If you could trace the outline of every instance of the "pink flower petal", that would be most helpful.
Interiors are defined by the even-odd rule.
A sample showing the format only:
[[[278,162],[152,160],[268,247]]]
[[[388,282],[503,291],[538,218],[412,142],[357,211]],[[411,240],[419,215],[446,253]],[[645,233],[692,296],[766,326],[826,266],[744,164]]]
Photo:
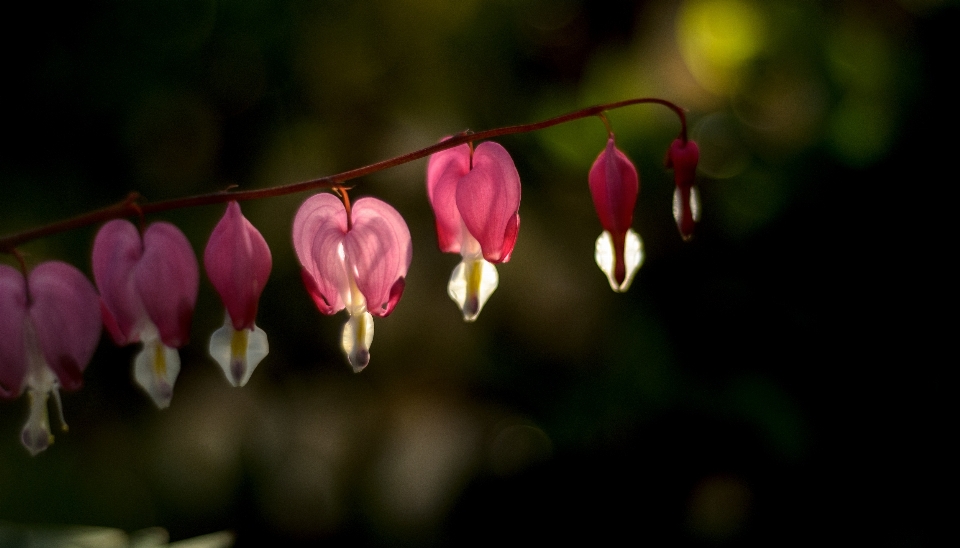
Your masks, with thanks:
[[[494,263],[504,262],[510,258],[515,242],[519,223],[520,183],[519,175],[509,153],[499,144],[487,141],[476,147],[473,157],[473,169],[461,178],[456,190],[457,207],[465,225],[472,236],[479,241],[485,260]]]
[[[237,202],[230,202],[223,217],[214,229],[205,249],[204,264],[209,278],[223,301],[232,321],[235,330],[253,329],[260,297],[271,271],[272,259],[269,247],[259,231],[243,216]]]
[[[468,143],[430,155],[427,168],[427,188],[428,196],[435,215],[439,246],[442,252],[459,253],[461,244],[461,216],[456,203],[457,186],[460,179],[470,171],[470,148]]]
[[[144,251],[134,273],[136,287],[142,299],[144,307],[150,319],[157,328],[164,345],[174,348],[180,348],[188,342],[192,316],[197,296],[199,281],[198,264],[190,243],[181,231],[170,223],[158,222],[150,225],[145,232],[143,238]]]
[[[678,138],[672,142],[667,154],[666,167],[674,169],[676,189],[674,214],[680,233],[685,240],[689,240],[693,234],[698,215],[696,210],[699,206],[696,191],[694,187],[696,180],[696,170],[699,158],[699,149],[696,143],[688,140],[685,144],[682,139]]]
[[[639,179],[634,165],[615,145],[613,137],[610,137],[604,150],[595,161],[589,173],[589,184],[595,208],[602,226],[611,236],[615,261],[613,271],[614,279],[619,286],[626,281],[627,270],[624,260],[627,233],[632,223],[633,211],[639,190]]]
[[[0,337],[0,397],[7,398],[17,397],[22,393],[24,377],[27,369],[27,362],[24,341],[24,323],[27,317],[27,305],[26,284],[21,272],[7,265],[0,265]]]
[[[352,208],[353,227],[343,240],[348,267],[355,269],[357,285],[367,301],[368,311],[375,316],[385,316],[392,312],[402,293],[404,280],[412,259],[412,243],[408,227],[400,214],[391,206],[376,198],[366,197],[356,201]]]
[[[94,241],[92,257],[94,279],[100,292],[104,325],[117,345],[122,346],[139,341],[139,324],[146,313],[134,281],[134,271],[143,253],[143,245],[139,232],[133,224],[126,220],[118,220],[107,222],[98,232]]]
[[[67,390],[78,389],[82,383],[82,373],[89,362],[100,338],[101,322],[98,296],[91,282],[75,267],[59,261],[41,263],[29,274],[29,286],[32,302],[29,308],[29,314],[36,330],[38,344],[47,364],[58,378],[62,387]]]
[[[309,293],[322,313],[330,315],[342,310],[345,306],[340,294],[341,286],[344,280],[343,274],[332,274],[338,267],[342,273],[343,268],[338,258],[337,249],[347,231],[346,212],[341,201],[330,193],[321,193],[308,198],[300,207],[294,219],[293,234],[293,242],[299,260],[303,268],[303,279]],[[326,275],[322,275],[316,257],[322,258]],[[315,244],[320,246],[320,254],[315,254]]]
[[[608,140],[605,150],[598,156],[589,173],[589,184],[594,204],[602,226],[616,239],[623,236],[630,227],[639,189],[639,179],[635,168],[632,163],[620,150],[616,149],[612,136]]]

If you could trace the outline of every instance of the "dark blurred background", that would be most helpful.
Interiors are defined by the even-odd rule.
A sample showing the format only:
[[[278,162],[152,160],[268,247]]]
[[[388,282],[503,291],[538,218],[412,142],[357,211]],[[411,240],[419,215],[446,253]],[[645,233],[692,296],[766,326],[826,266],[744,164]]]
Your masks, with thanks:
[[[275,269],[261,300],[258,323],[269,335],[271,351],[244,389],[231,389],[205,351],[209,335],[223,323],[222,304],[205,279],[171,408],[158,412],[129,378],[135,347],[116,349],[105,336],[78,392],[63,395],[69,431],[35,459],[18,443],[27,401],[0,402],[0,546],[17,546],[91,534],[118,547],[164,528],[173,541],[228,529],[238,545],[455,545],[488,542],[630,541],[654,545],[778,545],[835,539],[900,546],[931,546],[948,510],[931,496],[950,493],[940,469],[947,408],[943,370],[949,313],[941,237],[952,233],[948,198],[936,183],[955,181],[953,91],[958,5],[944,0],[785,0],[585,1],[569,0],[96,1],[22,4],[3,19],[3,128],[8,136],[0,152],[0,234],[14,232],[116,202],[133,190],[155,201],[227,188],[263,188],[332,174],[425,146],[450,133],[536,121],[584,106],[639,96],[663,96],[689,109],[691,135],[700,143],[703,217],[692,243],[682,243],[671,215],[672,174],[663,168],[664,153],[680,127],[668,110],[644,105],[608,113],[620,147],[636,162],[643,185],[633,224],[645,241],[647,260],[629,293],[614,294],[592,259],[599,228],[587,189],[587,171],[606,141],[603,125],[596,118],[499,140],[513,155],[523,182],[520,235],[511,262],[500,266],[500,285],[475,324],[466,325],[446,293],[446,280],[460,258],[438,252],[421,160],[359,181],[351,196],[381,196],[404,214],[414,238],[414,259],[403,299],[391,317],[377,320],[370,367],[352,374],[337,341],[346,316],[322,317],[302,287],[290,236],[293,215],[305,194],[241,204],[271,246]],[[91,227],[24,245],[29,265],[60,258],[90,273]],[[181,226],[199,256],[224,207],[210,206],[155,216]]]

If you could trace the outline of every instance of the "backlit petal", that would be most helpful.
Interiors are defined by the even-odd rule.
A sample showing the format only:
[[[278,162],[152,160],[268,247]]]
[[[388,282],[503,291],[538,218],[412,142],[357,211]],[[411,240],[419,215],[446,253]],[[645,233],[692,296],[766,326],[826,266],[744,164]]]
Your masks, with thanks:
[[[397,285],[398,281],[405,278],[412,259],[412,245],[410,233],[404,220],[392,206],[378,199],[367,197],[356,201],[352,209],[353,228],[344,239],[344,247],[347,266],[355,273],[357,286],[366,299],[368,311],[376,316],[385,316],[390,313],[398,300],[404,284]]]
[[[468,144],[464,144],[430,155],[427,167],[427,193],[435,216],[439,247],[444,252],[456,253],[460,251],[461,216],[457,208],[456,197],[458,181],[470,171],[470,149]]]
[[[639,190],[639,179],[634,165],[622,152],[615,147],[614,139],[610,137],[604,150],[596,159],[589,173],[589,184],[594,205],[603,228],[614,236],[625,234],[632,224],[632,217]]]
[[[211,234],[204,252],[204,265],[208,276],[227,308],[235,329],[250,329],[255,321],[259,299],[268,279],[272,265],[271,253],[262,235],[242,214],[238,202],[230,202],[224,215]]]
[[[303,268],[303,277],[308,290],[320,310],[325,314],[333,314],[345,307],[340,293],[341,287],[345,282],[342,274],[335,274],[333,280],[329,277],[332,271],[336,270],[340,261],[337,251],[347,230],[346,212],[341,201],[330,193],[321,193],[308,198],[299,208],[294,220],[293,233],[293,243],[299,260]],[[321,274],[317,258],[321,257],[324,264],[324,275]],[[320,255],[315,255],[316,249],[320,250]]]
[[[344,327],[341,339],[342,347],[354,371],[358,373],[364,369],[369,362],[370,355],[369,351],[374,333],[374,326],[373,319],[370,313],[364,312],[360,314],[350,316]]]
[[[198,292],[199,274],[197,260],[189,241],[179,229],[170,223],[159,222],[149,225],[143,236],[144,253],[136,268],[135,283],[149,317],[158,330],[163,344],[173,348],[180,348],[188,342],[191,322]]]
[[[516,239],[519,220],[518,212],[521,193],[520,178],[513,161],[508,152],[498,143],[487,141],[477,146],[474,152],[472,170],[461,178],[456,190],[457,207],[467,229],[480,244],[485,259],[493,263],[504,262],[509,259]]]
[[[615,274],[616,252],[613,240],[609,232],[604,231],[596,241],[595,252],[595,259],[598,265],[607,276],[611,288],[616,292],[624,292],[628,290],[636,274],[644,259],[644,254],[642,241],[636,232],[631,229],[625,234],[624,255],[621,260],[624,265],[624,277],[622,281],[618,281]]]
[[[482,258],[470,259],[466,258],[454,269],[448,284],[448,294],[453,301],[457,303],[463,314],[465,321],[470,322],[474,321],[491,295],[498,286],[498,274],[494,265]]]

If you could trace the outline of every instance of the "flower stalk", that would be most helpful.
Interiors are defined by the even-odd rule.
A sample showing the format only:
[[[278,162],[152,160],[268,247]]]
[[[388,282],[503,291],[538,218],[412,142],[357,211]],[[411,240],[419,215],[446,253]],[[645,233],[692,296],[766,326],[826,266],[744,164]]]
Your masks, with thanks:
[[[460,145],[507,135],[533,132],[588,117],[601,115],[605,112],[639,104],[656,104],[671,109],[678,117],[682,125],[678,138],[687,143],[687,124],[684,110],[673,102],[657,98],[634,98],[622,101],[592,106],[538,122],[497,128],[478,132],[464,132],[432,145],[398,156],[365,166],[340,173],[306,181],[261,189],[238,191],[230,189],[154,202],[140,202],[143,198],[137,193],[132,193],[118,203],[81,214],[71,218],[0,237],[0,252],[13,254],[18,246],[41,238],[116,219],[200,206],[261,199],[342,186],[345,182],[398,166]]]

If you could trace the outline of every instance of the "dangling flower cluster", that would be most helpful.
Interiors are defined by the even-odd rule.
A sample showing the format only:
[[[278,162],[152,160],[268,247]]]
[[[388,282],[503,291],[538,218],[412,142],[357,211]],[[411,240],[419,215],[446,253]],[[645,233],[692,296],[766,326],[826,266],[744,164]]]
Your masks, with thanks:
[[[357,200],[351,208],[345,191],[341,191],[344,201],[326,193],[316,195],[304,201],[295,216],[293,230],[294,247],[302,267],[302,278],[308,292],[321,312],[330,316],[345,308],[349,316],[341,337],[342,348],[355,372],[363,370],[369,362],[369,351],[374,332],[373,316],[384,317],[390,315],[400,298],[405,286],[405,278],[412,259],[412,242],[406,223],[395,209],[379,199],[368,197]]]
[[[101,319],[97,293],[87,278],[73,266],[53,260],[36,266],[26,278],[18,271],[6,265],[0,265],[0,381],[0,398],[17,398],[26,390],[30,401],[29,418],[21,433],[21,442],[33,456],[44,450],[53,442],[48,417],[48,396],[53,396],[64,432],[66,428],[58,389],[75,390],[82,385],[82,374],[93,354],[101,334]]]
[[[92,254],[93,285],[78,269],[61,262],[45,262],[28,271],[0,265],[0,398],[14,398],[26,391],[30,399],[30,416],[20,438],[32,455],[52,444],[47,405],[52,393],[65,430],[58,389],[77,390],[104,326],[116,345],[143,344],[133,363],[133,378],[159,408],[169,407],[181,365],[178,349],[187,344],[199,287],[199,268],[196,255],[185,235],[171,223],[157,222],[140,229],[128,220],[114,219],[103,225],[95,237]],[[348,316],[339,342],[355,373],[369,365],[375,317],[387,317],[401,300],[412,259],[412,239],[406,223],[397,210],[377,198],[364,197],[351,204],[346,188],[334,187],[336,194],[320,193],[305,200],[294,217],[292,236],[305,288],[322,314],[331,315],[345,309]],[[521,182],[511,155],[499,144],[486,140],[475,147],[471,141],[431,154],[426,169],[426,191],[434,214],[440,251],[462,255],[448,282],[447,291],[467,322],[474,322],[499,283],[496,264],[510,261],[518,236]],[[210,338],[209,351],[232,386],[244,386],[270,350],[265,332],[255,324],[259,300],[272,270],[272,254],[263,236],[243,215],[237,201],[230,201],[208,240],[203,256],[204,270],[225,306],[224,324]],[[603,230],[596,243],[595,258],[615,292],[627,291],[644,259],[643,242],[631,226],[640,185],[636,167],[616,145],[610,125],[602,115],[610,137],[588,174],[591,197]],[[674,216],[682,238],[689,241],[701,213],[695,179],[699,150],[686,136],[686,121],[675,105],[684,127],[667,152],[666,165],[675,171]],[[631,102],[656,102],[673,105],[657,99],[636,99]],[[423,155],[423,150],[393,164]],[[345,173],[344,181],[359,174]]]
[[[597,240],[595,250],[595,259],[598,265],[607,276],[611,288],[616,292],[625,292],[630,286],[644,259],[643,241],[631,227],[634,209],[639,191],[639,177],[633,164],[625,154],[616,147],[613,133],[610,131],[606,147],[596,159],[589,173],[589,185],[594,205],[604,231]],[[695,224],[699,219],[699,201],[695,181],[695,173],[700,151],[695,142],[678,137],[668,149],[666,166],[675,170],[676,188],[673,201],[673,214],[682,237],[686,241],[691,240]]]
[[[474,148],[467,143],[431,155],[428,163],[426,180],[428,196],[435,215],[439,246],[442,252],[461,253],[462,259],[452,273],[448,286],[448,294],[459,306],[466,322],[473,321],[498,285],[498,275],[494,264],[509,261],[517,238],[519,226],[519,206],[521,190],[519,174],[509,153],[499,144],[487,141]]]

